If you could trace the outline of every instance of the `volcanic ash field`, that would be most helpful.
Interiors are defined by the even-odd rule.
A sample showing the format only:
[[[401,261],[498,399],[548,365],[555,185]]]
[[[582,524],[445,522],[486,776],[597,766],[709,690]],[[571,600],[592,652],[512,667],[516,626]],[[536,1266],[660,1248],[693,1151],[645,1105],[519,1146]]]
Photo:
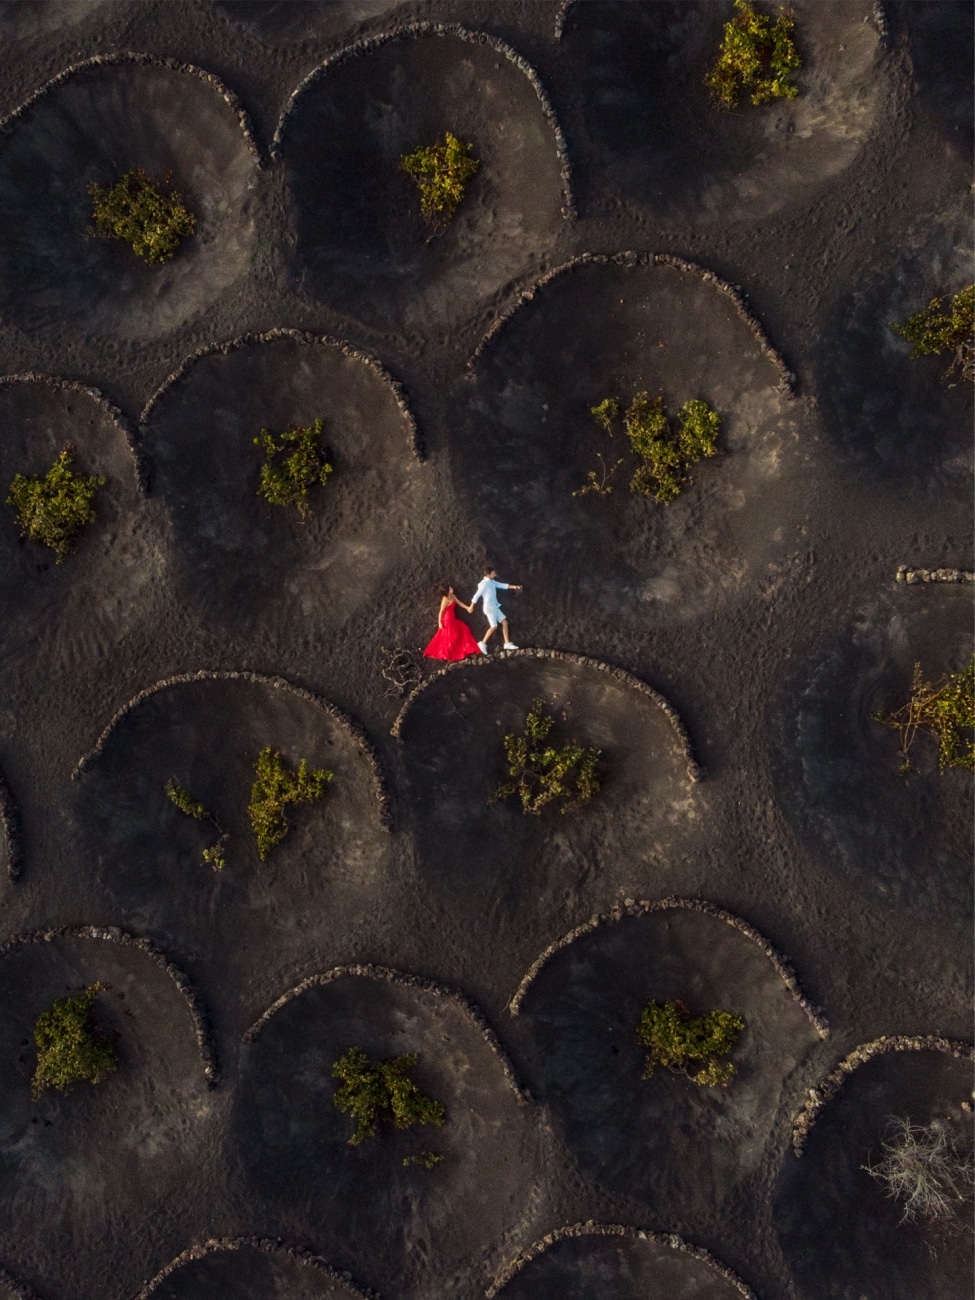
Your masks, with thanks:
[[[961,1300],[972,1287],[972,156],[973,12],[966,0],[736,0],[1,0],[0,7],[0,1130],[0,1300],[475,1300]],[[466,603],[491,565],[516,647],[445,663],[425,658],[444,582]],[[747,48],[762,80],[739,84]],[[454,608],[479,639],[485,618]]]

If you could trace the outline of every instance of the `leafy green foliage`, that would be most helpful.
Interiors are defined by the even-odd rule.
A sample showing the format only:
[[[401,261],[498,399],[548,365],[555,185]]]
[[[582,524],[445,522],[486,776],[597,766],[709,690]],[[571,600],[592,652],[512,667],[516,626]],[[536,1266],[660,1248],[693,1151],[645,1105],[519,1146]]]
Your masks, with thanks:
[[[526,716],[524,733],[506,735],[503,744],[511,780],[501,785],[490,798],[489,803],[517,795],[525,814],[539,815],[549,803],[562,802],[562,814],[589,801],[602,788],[597,766],[601,751],[571,742],[560,746],[549,743],[548,738],[556,720],[546,712],[544,700],[537,699]]]
[[[774,17],[757,9],[747,0],[735,0],[735,13],[725,25],[720,49],[715,63],[704,80],[718,104],[728,108],[736,108],[746,94],[754,106],[781,98],[792,99],[799,94],[793,75],[803,64],[793,40],[795,23],[783,9]]]
[[[402,1160],[403,1167],[408,1167],[412,1165],[420,1165],[429,1170],[431,1170],[444,1160],[444,1156],[428,1151],[422,1151],[406,1157]]]
[[[473,154],[473,146],[462,142],[448,131],[441,142],[425,147],[419,147],[401,158],[400,168],[414,180],[420,190],[421,212],[424,218],[433,225],[449,222],[462,201],[466,185],[480,169],[480,162]]]
[[[119,1062],[118,1053],[114,1045],[99,1035],[91,1023],[91,1007],[104,986],[97,982],[86,988],[80,996],[57,999],[51,1007],[40,1015],[35,1025],[34,1036],[38,1052],[37,1064],[31,1087],[32,1097],[36,1100],[44,1090],[53,1088],[66,1095],[79,1082],[100,1083],[117,1070]]]
[[[166,795],[178,810],[190,817],[197,820],[211,820],[211,815],[202,803],[196,800],[186,788],[179,785],[171,778],[166,784],[164,788]]]
[[[194,232],[196,219],[177,194],[170,191],[164,180],[162,190],[153,184],[142,168],[126,171],[112,187],[102,187],[93,182],[87,188],[92,200],[94,231],[99,237],[119,239],[129,244],[135,254],[149,265],[164,263],[174,256],[182,240]]]
[[[279,753],[266,746],[259,755],[256,766],[256,780],[252,787],[248,816],[256,838],[259,858],[266,860],[272,848],[285,837],[289,828],[284,809],[289,805],[317,802],[324,797],[326,784],[333,779],[333,773],[323,769],[308,769],[306,760],[301,759],[296,774],[287,770]]]
[[[310,426],[304,427],[293,424],[282,433],[278,442],[269,430],[262,429],[259,437],[254,439],[254,444],[263,447],[266,459],[261,471],[258,493],[273,505],[294,506],[302,518],[308,517],[311,512],[308,502],[309,489],[316,484],[325,485],[334,469],[320,443],[323,431],[323,422],[319,419]]]
[[[744,1027],[744,1020],[737,1014],[716,1010],[697,1018],[692,1017],[682,1002],[676,1000],[663,1004],[651,1001],[644,1009],[636,1033],[637,1041],[648,1051],[643,1078],[649,1079],[658,1065],[683,1075],[696,1084],[709,1087],[727,1086],[736,1071],[733,1062],[718,1060],[730,1053]]]
[[[225,846],[230,837],[221,828],[215,816],[184,787],[170,779],[163,788],[167,796],[177,809],[185,815],[196,820],[207,820],[221,836],[216,844],[203,850],[202,862],[216,870],[222,870],[226,865]]]
[[[872,719],[900,732],[903,761],[899,771],[905,774],[911,771],[910,750],[921,733],[932,735],[938,740],[939,768],[961,767],[975,770],[975,655],[960,672],[945,676],[933,683],[925,681],[920,662],[914,665],[910,700],[888,716],[881,711],[871,713]]]
[[[203,850],[201,857],[204,864],[209,866],[215,870],[223,870],[226,866],[225,841],[227,837],[225,835],[218,843]]]
[[[591,408],[591,413],[596,421],[608,434],[612,434],[612,425],[620,414],[621,409],[618,400],[612,398],[608,398]]]
[[[70,552],[73,540],[81,529],[95,519],[94,500],[97,490],[105,484],[105,478],[80,475],[72,470],[73,448],[69,445],[63,449],[55,463],[44,476],[15,475],[5,502],[17,509],[17,523],[23,537],[47,546],[55,552],[56,562],[60,565]]]
[[[631,479],[630,490],[652,496],[661,503],[674,499],[686,484],[690,466],[703,458],[716,454],[721,418],[704,400],[690,399],[678,410],[676,431],[666,413],[662,396],[651,398],[645,390],[635,394],[623,417],[625,433],[632,451],[640,461]],[[621,460],[610,468],[600,454],[601,476],[594,470],[589,471],[587,483],[572,495],[607,494],[612,490],[610,481]],[[618,399],[608,398],[590,409],[597,424],[612,438],[614,423],[622,413]]]
[[[912,345],[911,360],[926,355],[953,354],[951,362],[943,377],[947,380],[956,370],[961,378],[969,382],[975,382],[975,285],[970,285],[949,299],[933,298],[927,306],[901,323],[895,323],[890,327]]]
[[[398,1129],[406,1129],[416,1125],[443,1125],[446,1111],[441,1103],[422,1094],[409,1077],[409,1072],[417,1063],[418,1055],[411,1054],[371,1063],[365,1052],[358,1045],[349,1048],[333,1066],[331,1075],[342,1082],[333,1095],[334,1104],[342,1113],[350,1115],[356,1124],[348,1145],[357,1146],[367,1138],[376,1136],[378,1120],[386,1120]],[[422,1158],[432,1153],[421,1153],[403,1163],[424,1163],[429,1169],[443,1157],[431,1157],[431,1164]]]

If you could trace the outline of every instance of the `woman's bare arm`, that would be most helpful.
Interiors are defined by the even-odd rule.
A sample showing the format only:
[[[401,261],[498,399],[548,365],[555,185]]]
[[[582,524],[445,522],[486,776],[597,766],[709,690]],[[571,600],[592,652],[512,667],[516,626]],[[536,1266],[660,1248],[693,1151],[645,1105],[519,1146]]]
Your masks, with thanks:
[[[438,614],[438,629],[442,630],[442,617],[445,610],[451,602],[447,596],[442,597]]]

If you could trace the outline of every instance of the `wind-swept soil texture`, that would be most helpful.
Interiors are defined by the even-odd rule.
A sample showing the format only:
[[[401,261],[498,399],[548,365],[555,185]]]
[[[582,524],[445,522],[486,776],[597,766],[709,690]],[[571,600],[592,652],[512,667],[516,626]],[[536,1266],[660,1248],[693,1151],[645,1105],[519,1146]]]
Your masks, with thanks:
[[[0,0],[0,1257],[1,1300],[363,1300],[515,1299],[953,1300],[971,1294],[973,1234],[900,1224],[900,1207],[869,1174],[891,1117],[948,1123],[962,1149],[972,1149],[972,773],[939,769],[934,740],[920,737],[903,776],[898,735],[873,719],[906,703],[916,662],[930,682],[963,668],[973,651],[971,583],[897,581],[897,569],[972,571],[971,386],[942,380],[948,357],[914,359],[890,324],[972,283],[972,9],[964,0],[793,0],[799,97],[721,111],[704,85],[732,0]],[[590,408],[644,392],[675,412],[697,398],[721,416],[715,455],[698,460],[669,504],[629,490],[636,463],[621,422],[603,432]],[[599,749],[600,791],[584,807],[532,816],[490,796],[508,776],[503,745],[538,699],[555,719],[551,740]],[[642,1007],[671,999],[744,1018],[728,1088],[707,1089],[660,1068],[647,1080],[636,1030]],[[334,1107],[333,1063],[353,1045],[375,1060],[417,1053],[411,1077],[446,1109],[443,1127],[394,1128],[351,1147],[352,1119]],[[180,193],[197,224],[171,261],[148,267],[124,243],[92,237],[89,191],[138,167]],[[118,1047],[120,1068],[102,1083],[30,1098],[38,1016],[98,980],[93,1024]],[[77,472],[105,478],[68,558],[20,536],[7,496],[14,475],[43,476],[70,443]],[[421,652],[436,630],[438,582],[468,602],[487,564],[524,590],[500,592],[515,646],[442,673]],[[319,421],[332,475],[308,491],[308,517],[262,498],[259,435]],[[248,811],[260,752],[334,773],[319,801],[285,805],[287,833],[261,860]],[[452,220],[433,228],[399,159],[451,132],[481,161]],[[172,780],[208,812],[194,819],[166,797]],[[828,1082],[860,1044],[888,1050]],[[611,492],[578,494],[604,464]],[[792,1124],[815,1117],[797,1156]]]

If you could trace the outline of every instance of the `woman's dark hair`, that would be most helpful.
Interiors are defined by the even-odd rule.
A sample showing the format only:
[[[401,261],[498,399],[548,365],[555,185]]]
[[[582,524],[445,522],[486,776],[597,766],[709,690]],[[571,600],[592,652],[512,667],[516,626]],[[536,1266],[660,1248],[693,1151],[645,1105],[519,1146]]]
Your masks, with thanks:
[[[436,592],[438,596],[443,597],[448,596],[450,590],[449,586],[441,583],[436,585]]]

